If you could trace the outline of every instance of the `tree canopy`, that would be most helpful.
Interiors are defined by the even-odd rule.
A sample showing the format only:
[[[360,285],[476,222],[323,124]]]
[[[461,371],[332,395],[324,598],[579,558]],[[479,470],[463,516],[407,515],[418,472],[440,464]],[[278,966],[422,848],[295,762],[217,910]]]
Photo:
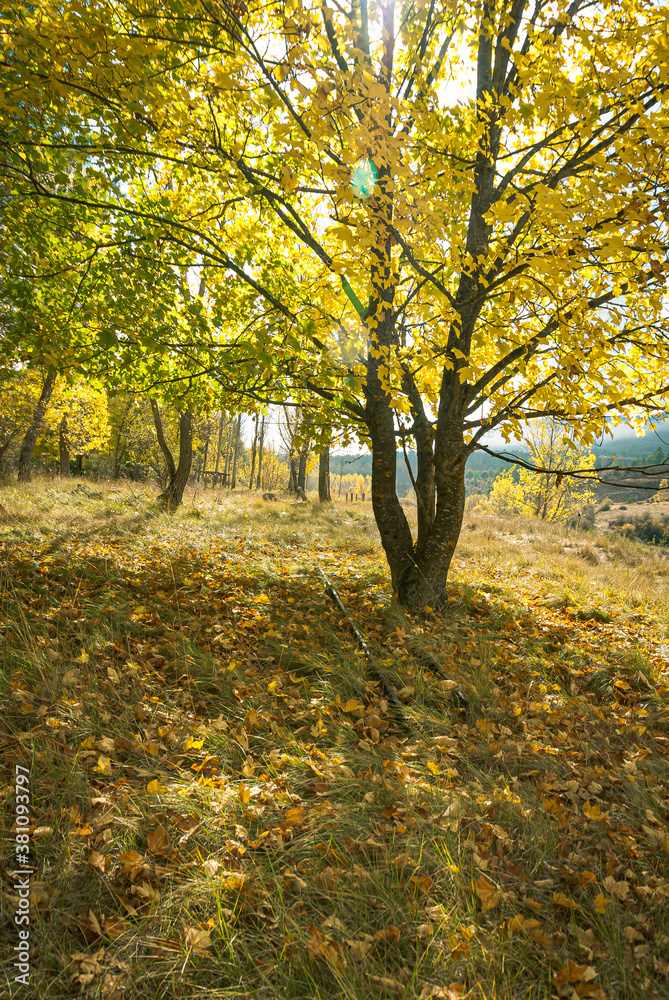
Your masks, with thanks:
[[[369,443],[374,454],[371,497],[397,595],[415,607],[444,600],[446,579],[463,516],[465,460],[495,427],[509,440],[533,417],[558,417],[573,440],[589,446],[608,418],[642,420],[667,406],[667,343],[662,301],[667,262],[667,8],[655,2],[514,2],[315,3],[100,3],[38,3],[15,11],[4,23],[3,171],[12,197],[65,204],[133,234],[133,243],[165,262],[165,274],[197,272],[206,277],[206,296],[190,303],[171,337],[146,334],[144,350],[171,358],[172,378],[216,377],[236,392],[276,401],[308,395]],[[397,442],[417,451],[418,533],[414,540],[395,489]],[[65,177],[54,166],[65,150],[72,168]]]

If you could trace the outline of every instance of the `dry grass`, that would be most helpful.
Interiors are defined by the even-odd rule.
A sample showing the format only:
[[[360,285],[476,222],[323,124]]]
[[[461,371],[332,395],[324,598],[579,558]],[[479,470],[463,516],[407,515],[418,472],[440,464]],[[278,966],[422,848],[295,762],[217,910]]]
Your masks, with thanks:
[[[33,972],[29,996],[282,998],[463,997],[547,1000],[554,997],[658,998],[667,994],[669,924],[667,650],[667,566],[663,555],[624,539],[570,532],[527,520],[468,516],[455,560],[451,598],[442,613],[408,613],[394,604],[369,505],[265,503],[255,495],[192,491],[174,518],[159,511],[143,487],[92,485],[95,495],[56,481],[2,490],[2,740],[5,789],[2,810],[5,838],[12,824],[11,774],[15,763],[31,765],[34,857],[39,874],[32,887]],[[314,572],[318,562],[330,575],[405,704],[403,720],[393,713]],[[11,990],[15,900],[7,876],[3,885],[2,972]],[[465,708],[425,665],[435,659],[469,699]]]

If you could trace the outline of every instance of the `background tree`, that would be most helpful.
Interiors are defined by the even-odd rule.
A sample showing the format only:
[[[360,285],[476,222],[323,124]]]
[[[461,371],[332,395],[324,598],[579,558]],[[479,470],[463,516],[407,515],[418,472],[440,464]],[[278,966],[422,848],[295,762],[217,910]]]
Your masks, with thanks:
[[[573,478],[570,473],[594,469],[595,455],[574,443],[567,429],[557,421],[551,419],[542,421],[527,434],[526,439],[529,451],[529,464],[536,469],[547,469],[551,472],[537,472],[525,466],[513,471],[509,469],[494,480],[489,499],[494,509],[501,513],[523,514],[551,521],[567,521],[591,503],[594,495],[583,480]]]
[[[100,384],[79,382],[69,385],[63,382],[57,384],[45,414],[42,446],[53,452],[58,451],[60,476],[70,476],[70,456],[84,456],[88,453],[106,448],[110,433],[106,392]],[[81,475],[81,461],[77,470]]]

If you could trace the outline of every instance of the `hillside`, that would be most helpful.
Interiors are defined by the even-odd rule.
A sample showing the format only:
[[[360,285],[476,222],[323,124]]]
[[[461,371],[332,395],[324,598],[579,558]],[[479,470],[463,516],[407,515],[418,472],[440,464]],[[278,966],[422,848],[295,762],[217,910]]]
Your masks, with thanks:
[[[603,533],[580,533],[525,519],[466,517],[446,608],[408,614],[394,603],[369,504],[266,503],[256,494],[190,490],[176,516],[161,514],[146,489],[55,482],[3,488],[0,530],[3,717],[0,732],[5,789],[12,787],[15,764],[31,771],[30,835],[37,876],[31,894],[34,996],[132,998],[478,998],[663,998],[669,987],[669,637],[667,633],[669,562],[661,551]],[[13,981],[13,854],[3,858],[3,976]],[[317,573],[321,566],[370,645],[375,663],[367,661]],[[4,795],[3,829],[12,831],[14,798]],[[381,671],[400,698],[395,706],[377,678]]]

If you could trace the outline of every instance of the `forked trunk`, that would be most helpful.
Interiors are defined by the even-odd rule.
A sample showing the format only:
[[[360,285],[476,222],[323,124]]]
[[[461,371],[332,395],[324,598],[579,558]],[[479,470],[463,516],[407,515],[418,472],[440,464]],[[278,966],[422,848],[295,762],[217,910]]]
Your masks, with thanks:
[[[174,458],[165,438],[159,407],[155,401],[151,399],[151,405],[158,442],[166,462],[168,477],[167,485],[164,491],[159,495],[158,500],[170,512],[174,511],[182,504],[184,490],[189,478],[192,462],[192,414],[190,409],[180,412],[179,439],[179,463],[175,466]]]
[[[415,543],[405,514],[396,493],[396,469],[397,457],[395,427],[392,408],[371,364],[368,368],[366,416],[372,445],[372,505],[390,570],[393,589],[399,602],[409,608],[438,607],[447,600],[447,577],[461,528],[464,511],[465,490],[464,473],[468,452],[457,416],[441,420],[434,438],[422,421],[420,411],[415,409],[417,468],[415,483],[418,507],[418,531]]]
[[[447,598],[447,578],[461,529],[464,512],[466,448],[461,434],[454,434],[443,456],[444,464],[443,472],[437,466],[436,481],[436,511],[433,521],[420,530],[418,540],[414,548],[414,561],[401,580],[397,592],[399,602],[410,608],[437,607],[444,603]]]

